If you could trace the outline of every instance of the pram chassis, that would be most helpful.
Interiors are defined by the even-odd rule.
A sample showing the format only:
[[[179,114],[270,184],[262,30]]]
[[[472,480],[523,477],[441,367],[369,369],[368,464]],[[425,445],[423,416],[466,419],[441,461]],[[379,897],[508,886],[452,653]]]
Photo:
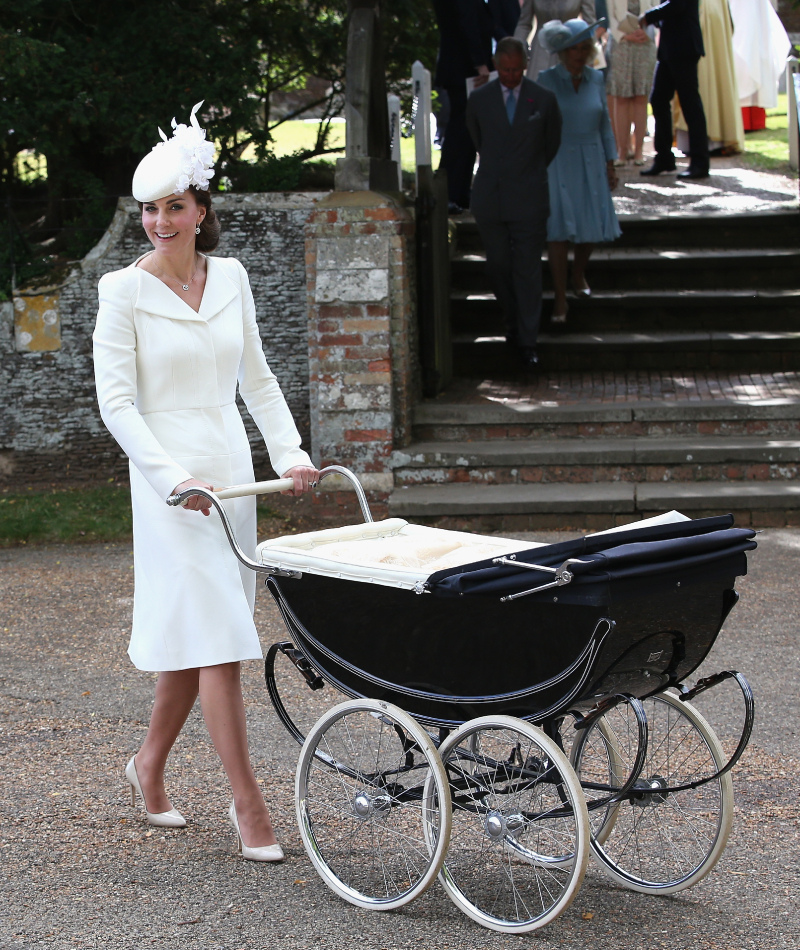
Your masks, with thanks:
[[[725,556],[699,580],[690,573],[666,570],[661,590],[681,591],[674,617],[693,611],[701,620],[687,632],[663,619],[643,631],[635,616],[642,608],[635,581],[615,584],[613,616],[572,584],[575,570],[586,569],[580,558],[566,558],[560,565],[520,564],[514,555],[492,559],[492,564],[551,575],[553,580],[500,596],[504,633],[516,647],[509,654],[484,647],[475,665],[475,645],[487,628],[488,598],[431,598],[427,584],[417,584],[416,593],[316,575],[250,559],[239,548],[219,498],[255,493],[250,485],[226,493],[192,488],[168,500],[177,505],[194,493],[206,496],[217,509],[236,557],[249,568],[263,574],[293,640],[274,644],[266,654],[265,675],[270,699],[289,732],[303,746],[296,776],[297,821],[309,856],[325,882],[349,902],[375,910],[401,906],[423,891],[437,875],[456,905],[485,927],[517,934],[544,926],[565,910],[580,887],[589,851],[612,880],[636,891],[667,894],[693,885],[710,871],[724,849],[733,815],[730,771],[746,747],[754,717],[753,693],[741,673],[726,670],[689,688],[682,684],[704,659],[737,598],[733,583],[739,568]],[[341,622],[345,616],[355,627],[398,615],[404,618],[405,640],[417,647],[431,643],[442,629],[466,631],[464,644],[445,672],[440,656],[425,657],[436,682],[420,682],[418,664],[397,654],[390,634],[379,645],[352,642]],[[281,698],[274,667],[278,655],[286,656],[313,690],[328,682],[352,700],[333,707],[304,737]],[[727,759],[709,725],[687,700],[729,679],[736,681],[744,699],[744,726],[734,754]],[[565,605],[581,630],[582,649],[561,667],[558,649],[549,670],[523,645],[534,608],[538,640],[558,635]],[[367,871],[342,858],[342,844],[324,810],[340,811],[351,824],[350,855],[365,828],[408,829],[380,859],[361,848]],[[659,822],[673,820],[672,800],[681,796],[681,820],[667,832],[685,835],[674,860],[642,835],[663,835]],[[338,473],[356,489],[365,523],[373,522],[365,494],[354,474],[332,465],[320,477]],[[382,755],[391,737],[397,747],[387,760],[365,765],[359,757],[375,738]],[[494,680],[497,667],[507,688],[483,691],[475,687]],[[677,740],[686,754],[680,766],[670,750]],[[530,895],[544,891],[547,899],[533,903]],[[516,882],[527,875],[532,881],[526,890]],[[351,743],[354,733],[363,739],[358,751]],[[369,605],[360,596],[358,588],[369,589]],[[291,589],[302,578],[302,597]],[[465,656],[478,670],[466,670]]]

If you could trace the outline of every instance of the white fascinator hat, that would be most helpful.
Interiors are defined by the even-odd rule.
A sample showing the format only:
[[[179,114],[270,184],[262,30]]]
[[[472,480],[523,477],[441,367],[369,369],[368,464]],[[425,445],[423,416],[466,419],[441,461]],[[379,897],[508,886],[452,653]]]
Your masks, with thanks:
[[[204,191],[209,189],[209,181],[214,174],[214,144],[206,140],[206,132],[201,128],[195,115],[202,105],[203,100],[194,106],[191,112],[189,125],[179,124],[172,118],[173,135],[169,139],[162,130],[158,129],[161,140],[140,162],[133,176],[132,189],[133,197],[140,202],[149,202],[184,192],[191,186]]]

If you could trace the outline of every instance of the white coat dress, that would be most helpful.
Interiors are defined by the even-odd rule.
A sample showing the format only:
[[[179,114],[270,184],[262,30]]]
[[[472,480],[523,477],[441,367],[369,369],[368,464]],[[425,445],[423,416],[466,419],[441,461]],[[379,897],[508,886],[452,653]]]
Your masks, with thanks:
[[[277,381],[266,362],[256,324],[254,302],[245,270],[236,259],[207,258],[207,278],[198,313],[157,278],[135,264],[103,276],[99,283],[99,311],[93,338],[96,385],[102,419],[130,460],[135,580],[133,626],[128,653],[136,667],[150,671],[180,670],[262,657],[253,619],[255,574],[236,561],[218,518],[164,504],[177,485],[193,476],[220,487],[254,480],[249,442],[236,402],[237,388],[266,441],[272,466],[279,475],[297,465],[311,465]],[[251,497],[224,502],[240,546],[252,558],[256,542],[255,499]]]

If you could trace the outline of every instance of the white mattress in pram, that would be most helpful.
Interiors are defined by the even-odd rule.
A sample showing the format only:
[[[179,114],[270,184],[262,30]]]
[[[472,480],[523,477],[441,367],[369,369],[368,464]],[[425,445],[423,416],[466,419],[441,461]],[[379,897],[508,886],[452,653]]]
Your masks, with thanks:
[[[411,524],[399,517],[385,520],[279,537],[261,542],[257,548],[256,560],[266,566],[413,590],[437,571],[547,545],[545,543],[488,536]],[[688,519],[676,511],[623,527],[629,529]]]

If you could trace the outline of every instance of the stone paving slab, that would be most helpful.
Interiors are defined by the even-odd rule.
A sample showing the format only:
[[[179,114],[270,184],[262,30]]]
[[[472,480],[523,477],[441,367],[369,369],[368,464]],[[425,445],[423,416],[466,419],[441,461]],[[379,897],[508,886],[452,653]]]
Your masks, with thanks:
[[[635,464],[691,462],[696,463],[739,461],[792,462],[800,460],[800,440],[731,436],[708,436],[700,438],[602,438],[516,439],[506,440],[417,442],[392,454],[393,469],[426,467],[433,465],[459,466],[524,465],[544,465],[556,463],[563,465],[627,463]]]
[[[564,483],[492,485],[472,484],[428,484],[397,488],[390,497],[389,506],[391,516],[433,516],[493,514],[570,513],[579,509],[582,513],[627,513],[635,511],[635,486],[631,483],[615,482],[579,484]]]
[[[579,404],[588,407],[632,403],[640,411],[656,411],[655,407],[645,410],[644,403],[682,406],[727,403],[746,412],[780,406],[800,406],[800,372],[782,372],[762,373],[631,370],[629,371],[542,373],[532,379],[499,380],[486,378],[454,379],[443,394],[420,405],[421,413],[442,404],[470,406],[483,405],[501,406],[518,410],[540,408],[552,409]]]

